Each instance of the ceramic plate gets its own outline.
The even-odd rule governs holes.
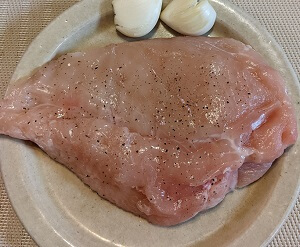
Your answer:
[[[13,206],[27,230],[39,246],[89,246],[196,246],[255,246],[266,245],[279,228],[291,209],[298,194],[300,170],[295,160],[300,160],[299,149],[299,142],[288,150],[274,165],[264,177],[249,187],[231,192],[220,205],[195,217],[190,221],[174,227],[160,227],[149,224],[144,220],[122,210],[102,199],[81,182],[77,177],[62,166],[53,161],[33,144],[1,136],[0,145],[1,166],[6,187]],[[53,22],[34,40],[15,71],[13,79],[29,74],[35,68],[64,52],[78,50],[95,45],[103,46],[115,42],[131,41],[114,30],[111,0],[85,0],[70,8]],[[217,23],[209,35],[232,37],[251,45],[264,56],[271,66],[280,70],[286,81],[289,92],[292,92],[292,97],[299,114],[299,89],[296,77],[282,50],[270,35],[254,20],[235,6],[222,0],[211,0],[218,14]],[[170,37],[176,34],[159,23],[154,31],[145,38]]]

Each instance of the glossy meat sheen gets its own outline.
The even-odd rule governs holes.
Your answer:
[[[297,129],[295,115],[285,89],[283,80],[279,73],[270,68],[252,48],[232,39],[196,37],[180,37],[169,39],[159,39],[113,45],[65,55],[45,65],[30,77],[19,82],[17,87],[12,88],[0,105],[0,133],[35,142],[51,157],[69,168],[102,197],[131,212],[159,225],[173,225],[188,220],[199,212],[218,204],[226,194],[237,186],[245,186],[261,177],[269,168],[274,160],[283,154],[285,148],[294,143],[297,137]]]

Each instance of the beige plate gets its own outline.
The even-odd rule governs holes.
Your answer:
[[[81,182],[77,177],[62,166],[54,162],[37,147],[27,142],[1,137],[0,152],[2,170],[7,190],[13,206],[27,230],[40,246],[81,246],[85,247],[102,246],[218,246],[255,246],[266,245],[276,232],[291,209],[298,194],[300,170],[296,161],[300,161],[299,142],[286,152],[260,181],[244,189],[238,190],[228,195],[220,205],[179,226],[166,228],[155,226],[118,208],[101,198]],[[14,79],[29,73],[35,68],[63,52],[83,49],[92,45],[104,45],[114,42],[123,42],[125,38],[117,34],[114,28],[111,0],[85,0],[66,11],[46,28],[34,41],[19,64],[14,75]],[[221,0],[211,0],[218,14],[218,20],[210,35],[232,37],[251,45],[265,57],[271,66],[278,69],[286,80],[288,89],[292,96],[299,117],[299,89],[296,77],[282,50],[270,35],[253,19],[233,5]],[[147,37],[169,37],[175,35],[160,23],[155,31]]]

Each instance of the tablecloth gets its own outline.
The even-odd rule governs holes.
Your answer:
[[[0,0],[0,98],[4,95],[5,90],[13,72],[17,64],[27,47],[38,33],[53,19],[79,0]],[[231,0],[231,2],[239,6],[260,21],[275,38],[283,48],[294,68],[299,78],[300,72],[300,0]],[[0,173],[0,246],[18,247],[20,246],[31,247],[36,245],[24,228],[18,219],[10,203]],[[290,246],[293,247],[300,246],[300,195],[297,202],[288,218],[268,247]]]

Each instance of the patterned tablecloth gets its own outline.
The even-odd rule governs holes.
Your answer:
[[[3,97],[6,88],[12,74],[17,64],[27,47],[38,33],[51,21],[65,10],[77,2],[79,0],[0,0],[0,96]],[[300,74],[300,0],[230,0],[235,4],[245,10],[261,22],[275,38],[283,48],[294,68],[299,78]],[[0,246],[37,246],[21,224],[13,210],[10,203],[0,173]],[[300,246],[300,195],[297,202],[288,218],[283,226],[268,247],[289,246],[293,247]]]

